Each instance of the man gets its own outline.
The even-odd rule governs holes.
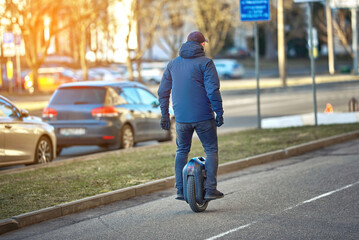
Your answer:
[[[187,161],[191,146],[193,132],[196,132],[204,148],[206,156],[205,168],[207,172],[207,177],[205,183],[205,200],[212,200],[220,198],[224,196],[217,188],[218,152],[217,130],[223,123],[223,113],[222,100],[219,88],[220,86],[217,71],[212,60],[205,56],[204,48],[207,41],[201,32],[195,31],[189,34],[187,38],[187,42],[182,45],[178,57],[169,62],[162,78],[158,93],[162,116],[161,121],[161,127],[166,130],[170,130],[169,105],[169,98],[172,90],[172,99],[174,114],[176,122],[176,129],[177,137],[176,141],[177,147],[175,161],[175,174],[177,193],[176,199],[184,200],[183,189],[182,171]]]

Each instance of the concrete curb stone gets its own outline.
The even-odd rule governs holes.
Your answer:
[[[42,209],[27,213],[22,214],[14,217],[13,218],[18,224],[18,228],[21,228],[26,226],[31,225],[34,223],[40,222],[55,218],[62,216],[61,211],[61,207],[57,205],[52,207]]]
[[[117,190],[66,203],[43,209],[23,214],[6,219],[0,221],[0,235],[17,229],[44,221],[89,209],[114,202],[129,199],[138,196],[144,195],[174,187],[175,180],[174,176],[164,178],[135,186]],[[359,138],[359,131],[352,132],[313,141],[284,149],[258,155],[226,163],[219,165],[218,174],[222,174],[240,170],[246,168],[257,165],[271,162],[302,154],[328,146]]]
[[[5,233],[8,232],[15,230],[19,228],[19,226],[18,222],[14,219],[8,218],[10,219],[5,219],[0,221],[0,235]]]

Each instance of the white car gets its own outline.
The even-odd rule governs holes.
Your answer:
[[[163,62],[153,62],[151,63],[144,63],[142,64],[141,73],[142,80],[144,83],[153,85],[160,84],[165,68],[167,63]],[[134,75],[135,79],[138,79],[138,72],[136,69],[136,67],[134,67]]]
[[[146,83],[153,84],[151,85],[159,84],[162,78],[162,77],[164,70],[160,68],[150,68],[146,67],[142,69],[141,74],[143,82]]]
[[[98,67],[94,67],[96,68],[91,68],[87,71],[89,71],[89,75],[94,75],[99,76],[97,77],[100,78],[95,80],[112,81],[116,81],[123,80],[124,78],[124,76],[118,72],[108,68]]]
[[[234,59],[214,59],[213,61],[216,67],[219,77],[219,78],[224,79],[230,79],[239,78],[243,77],[243,76],[245,72],[243,65],[236,60]]]

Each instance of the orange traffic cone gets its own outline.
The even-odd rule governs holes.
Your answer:
[[[326,113],[333,113],[334,109],[333,111],[333,106],[329,103],[327,103],[326,108],[324,111]]]

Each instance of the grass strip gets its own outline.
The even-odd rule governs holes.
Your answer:
[[[106,156],[97,159],[70,163],[58,166],[38,169],[30,171],[0,175],[0,219],[4,219],[24,213],[44,208],[98,194],[136,185],[154,180],[160,179],[174,175],[174,159],[176,146],[172,141],[164,144],[141,148],[134,148],[129,150],[110,153]],[[328,125],[278,129],[254,129],[219,135],[219,148],[220,164],[227,162],[276,150],[327,137],[358,130],[359,124],[347,124],[343,125]],[[190,157],[205,156],[200,142],[196,138],[193,142]]]

